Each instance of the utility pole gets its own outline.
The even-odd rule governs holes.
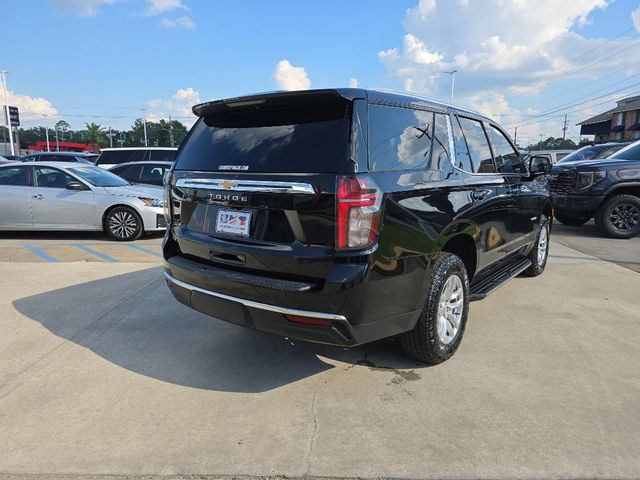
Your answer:
[[[565,114],[563,130],[563,136],[562,138],[564,143],[566,134],[567,128],[567,114]]]
[[[174,147],[175,145],[174,139],[172,125],[172,121],[170,113],[169,115],[169,127],[170,143],[171,147]]]
[[[517,135],[518,127],[516,126],[514,130],[514,143],[516,146],[517,148]]]
[[[55,135],[56,141],[56,151],[60,152],[59,148],[59,144],[58,131],[57,127],[54,126]]]
[[[143,110],[143,116],[144,132],[144,136],[145,146],[148,146],[147,131],[146,115],[146,110]]]
[[[41,115],[45,118],[45,125],[46,139],[47,151],[50,152],[50,146],[48,130],[47,120],[47,115],[45,114]]]
[[[453,70],[443,72],[451,75],[451,86],[450,103],[453,103],[454,97],[454,89],[455,79],[455,75],[457,72],[457,70]]]
[[[5,102],[5,110],[7,126],[9,131],[9,137],[10,143],[11,155],[15,155],[14,143],[13,139],[13,135],[9,110],[9,106],[5,75],[10,72],[4,70],[0,70],[0,75],[1,73],[4,92]]]
[[[109,126],[109,134],[108,134],[110,141],[110,148],[113,148],[113,139],[112,141],[113,136],[111,126]]]

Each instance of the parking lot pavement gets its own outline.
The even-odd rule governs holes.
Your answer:
[[[597,228],[592,220],[582,226],[567,226],[555,221],[553,226],[552,237],[554,241],[582,252],[617,264],[633,270],[640,273],[640,235],[630,239],[612,239],[607,237]]]
[[[52,232],[0,232],[0,262],[25,262],[52,263],[82,261],[115,263],[122,262],[149,263],[157,263],[161,261],[162,253],[161,246],[162,234],[148,235],[134,242],[121,242],[113,241],[101,233],[93,232],[84,233]]]
[[[638,410],[640,387],[640,274],[553,242],[548,269],[542,277],[515,279],[482,302],[472,304],[466,333],[459,352],[447,363],[429,369],[404,357],[394,341],[383,341],[350,350],[302,343],[289,344],[283,339],[210,319],[173,301],[161,279],[161,267],[136,263],[3,263],[0,269],[0,474],[127,475],[182,475],[186,474],[349,477],[475,478],[590,477],[637,478],[640,473],[640,416]]]

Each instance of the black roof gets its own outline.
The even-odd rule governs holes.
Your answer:
[[[265,92],[201,103],[193,107],[193,113],[197,116],[203,116],[207,114],[224,111],[230,108],[248,106],[263,103],[270,100],[280,100],[293,99],[297,97],[334,97],[338,96],[350,100],[361,98],[376,103],[400,106],[409,106],[415,108],[424,108],[437,111],[448,112],[457,112],[491,121],[489,118],[479,113],[461,106],[451,104],[427,97],[418,95],[408,92],[397,92],[389,90],[353,88],[336,88],[332,89],[321,89],[290,91],[281,91]]]

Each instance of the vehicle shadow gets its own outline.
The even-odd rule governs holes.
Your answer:
[[[12,306],[23,315],[38,322],[54,334],[89,349],[108,361],[128,370],[166,382],[202,389],[233,392],[263,392],[295,382],[335,367],[334,361],[376,369],[418,369],[426,366],[406,357],[401,351],[397,341],[386,340],[351,349],[300,342],[290,342],[282,338],[220,321],[194,311],[176,302],[164,283],[160,266],[41,293],[14,301]]]
[[[103,232],[97,231],[90,231],[86,232],[78,231],[2,231],[0,234],[0,239],[10,239],[28,242],[42,240],[65,241],[83,242],[86,241],[103,241],[116,242]],[[163,239],[164,231],[159,232],[149,232],[142,236],[140,240],[149,239]]]

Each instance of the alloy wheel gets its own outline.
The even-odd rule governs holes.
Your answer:
[[[448,345],[452,343],[456,338],[459,331],[463,313],[464,305],[464,292],[461,279],[456,275],[451,275],[445,283],[439,299],[437,315],[437,333],[440,340],[443,344]]]
[[[116,212],[109,217],[109,230],[117,237],[123,239],[129,238],[133,236],[137,230],[139,224],[133,214],[127,211],[122,210]]]
[[[548,229],[547,225],[543,225],[540,230],[537,249],[537,260],[539,266],[543,266],[546,260],[547,253],[548,239]]]
[[[610,218],[611,222],[616,229],[623,231],[629,231],[636,227],[640,222],[640,211],[637,206],[626,203],[621,203],[614,207],[610,214]]]

